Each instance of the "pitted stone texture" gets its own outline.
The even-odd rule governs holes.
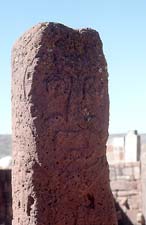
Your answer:
[[[34,27],[22,36],[16,43],[13,49],[12,62],[12,101],[13,123],[13,175],[12,179],[13,187],[13,225],[117,225],[116,220],[113,200],[109,185],[109,171],[107,161],[105,156],[108,125],[109,108],[108,89],[108,80],[107,65],[103,54],[101,41],[97,32],[91,29],[75,30],[60,24],[50,23],[43,23]]]

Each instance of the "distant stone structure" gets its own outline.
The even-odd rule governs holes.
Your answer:
[[[140,136],[136,130],[132,131],[130,131],[125,135],[119,135],[115,136],[112,138],[110,137],[107,143],[107,157],[109,164],[113,164],[121,162],[135,162],[140,161],[141,149],[141,141]]]
[[[109,170],[106,158],[106,142],[108,134],[109,101],[108,96],[108,80],[107,65],[103,54],[101,41],[99,35],[96,31],[90,29],[74,30],[63,25],[52,23],[43,23],[37,25],[23,35],[16,43],[13,49],[12,62],[12,95],[13,129],[13,164],[12,171],[13,203],[13,225],[23,224],[26,225],[94,225],[100,224],[109,225],[116,225],[117,223],[112,195],[109,184]]]
[[[125,161],[128,162],[135,162],[140,160],[140,137],[137,132],[136,130],[132,131],[129,131],[125,138]]]
[[[125,138],[123,137],[114,137],[111,142],[110,144],[108,140],[107,145],[107,157],[108,161],[110,164],[113,163],[124,162],[124,152],[125,142]]]

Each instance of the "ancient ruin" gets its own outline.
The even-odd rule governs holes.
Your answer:
[[[108,93],[108,79],[107,66],[102,48],[102,44],[98,33],[94,30],[90,29],[74,30],[63,25],[54,23],[43,23],[35,26],[27,32],[18,40],[14,46],[12,56],[12,102],[13,136],[13,157],[12,180],[13,210],[13,225],[116,225],[117,223],[112,195],[109,184],[109,170],[106,158],[106,143],[108,135],[109,104]]]

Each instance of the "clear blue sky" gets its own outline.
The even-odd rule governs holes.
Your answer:
[[[108,63],[109,73],[110,112],[110,125],[109,129],[110,133],[121,133],[133,129],[137,129],[141,133],[146,133],[146,63],[146,0],[40,0],[27,0],[23,1],[13,0],[1,1],[0,10],[0,133],[11,133],[11,102],[10,98],[11,82],[10,56],[12,46],[16,39],[28,29],[39,22],[50,21],[59,22],[71,27],[75,28],[90,27],[95,29],[99,32],[103,42],[105,55]]]

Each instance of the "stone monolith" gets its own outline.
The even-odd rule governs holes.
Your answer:
[[[116,219],[113,200],[109,184],[109,170],[106,158],[106,142],[108,134],[109,101],[108,94],[108,80],[107,65],[103,54],[101,41],[98,33],[94,30],[90,29],[74,30],[63,25],[54,23],[42,23],[35,26],[23,35],[16,43],[13,48],[12,59],[12,100],[13,134],[13,166],[12,173],[13,201],[13,225],[116,225]]]

